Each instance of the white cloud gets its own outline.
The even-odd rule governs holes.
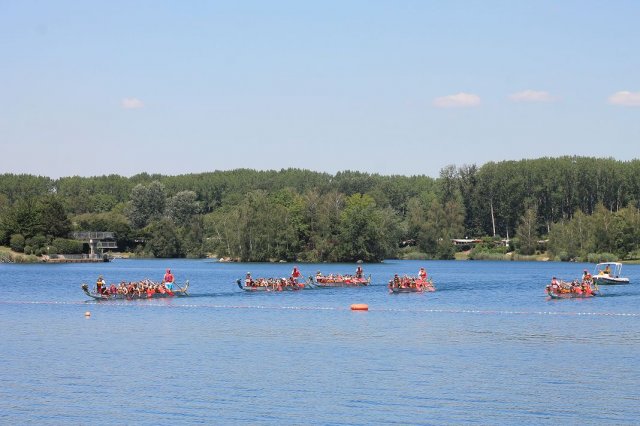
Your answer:
[[[123,98],[121,102],[121,107],[125,109],[139,109],[144,107],[144,104],[140,99],[136,98]]]
[[[615,93],[608,98],[608,103],[613,105],[626,106],[640,106],[640,92],[619,91]]]
[[[525,90],[520,92],[509,95],[509,99],[515,102],[551,102],[556,99],[546,91]]]
[[[472,107],[478,106],[480,103],[480,98],[478,95],[466,93],[461,92],[461,93],[436,98],[433,102],[433,105],[440,108]]]

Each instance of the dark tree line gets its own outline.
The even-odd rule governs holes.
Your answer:
[[[93,177],[67,177],[56,180],[41,176],[0,174],[0,245],[23,241],[23,246],[50,244],[57,238],[59,246],[72,230],[115,231],[120,249],[158,257],[190,256],[197,257],[210,253],[251,261],[286,260],[315,261],[375,261],[398,254],[399,246],[421,252],[433,258],[452,258],[454,251],[451,238],[494,236],[515,238],[517,250],[526,255],[539,250],[539,240],[548,238],[551,254],[566,259],[585,257],[591,253],[607,252],[623,258],[637,251],[640,245],[637,233],[638,201],[640,197],[640,162],[581,157],[561,157],[444,167],[436,179],[426,176],[387,176],[349,171],[331,174],[295,169],[272,171],[236,170],[174,176],[140,174],[129,178],[116,175]]]

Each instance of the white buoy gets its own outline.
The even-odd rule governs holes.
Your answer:
[[[87,318],[91,316],[91,315],[90,311],[86,311],[84,315],[86,316],[84,317],[88,317]]]

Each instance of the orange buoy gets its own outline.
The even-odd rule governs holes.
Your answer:
[[[368,311],[369,308],[367,304],[352,304],[350,308],[352,309],[350,310],[364,311]]]
[[[90,311],[86,311],[85,313],[85,317],[90,317],[91,315]]]

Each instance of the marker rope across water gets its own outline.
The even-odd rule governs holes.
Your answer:
[[[116,302],[102,303],[98,302],[92,303],[81,301],[0,301],[0,305],[71,305],[94,306],[110,306],[140,308],[203,309],[239,309],[275,310],[312,311],[350,311],[350,306],[342,307],[287,306],[249,305],[202,304],[171,304]],[[423,313],[463,314],[482,315],[516,315],[520,316],[531,315],[566,316],[597,316],[626,317],[640,317],[640,313],[599,312],[524,311],[510,310],[486,310],[464,309],[432,309],[410,308],[375,308],[369,307],[368,312],[390,312]]]

